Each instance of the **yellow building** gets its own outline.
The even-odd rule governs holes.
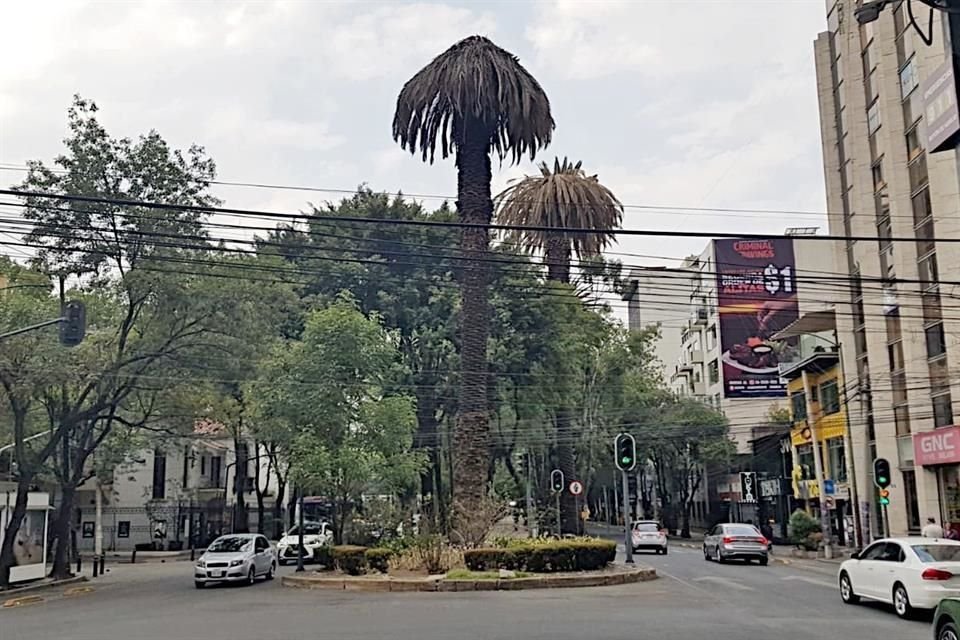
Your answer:
[[[845,444],[846,412],[842,402],[842,383],[837,350],[826,347],[817,347],[806,351],[799,360],[781,366],[781,375],[787,382],[793,426],[791,432],[791,442],[794,453],[793,485],[795,498],[806,500],[820,498],[822,491],[815,478],[814,433],[821,453],[824,479],[832,481],[834,488],[833,494],[837,509],[842,513],[846,502],[849,498],[848,473]],[[808,403],[804,377],[811,396]],[[808,421],[808,410],[813,414]]]

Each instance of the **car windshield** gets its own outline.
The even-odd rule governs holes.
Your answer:
[[[741,536],[748,536],[757,537],[761,535],[753,526],[748,525],[729,525],[724,527],[723,531],[724,535]]]
[[[320,535],[323,531],[323,527],[322,523],[304,523],[304,535]],[[299,526],[295,526],[287,532],[287,536],[299,536]]]
[[[247,550],[252,541],[251,538],[236,536],[227,536],[215,540],[207,549],[208,552],[217,553],[229,553]]]
[[[638,532],[659,532],[659,526],[655,523],[636,523],[634,526],[634,530]]]
[[[960,545],[930,544],[926,545],[914,545],[911,547],[921,561],[925,563],[937,562],[960,561]]]

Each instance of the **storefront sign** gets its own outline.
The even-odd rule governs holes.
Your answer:
[[[784,483],[782,478],[770,478],[766,479],[760,480],[759,488],[761,497],[768,498],[784,495],[787,493],[784,488]]]
[[[772,239],[714,240],[717,280],[717,289],[724,396],[730,398],[786,397],[786,387],[779,374],[779,363],[790,361],[795,340],[780,341],[769,338],[798,318],[794,246],[790,238],[770,238]]]
[[[921,466],[925,466],[954,463],[960,462],[960,426],[952,426],[952,427],[936,429],[932,431],[917,433],[913,434],[914,456],[914,463]]]

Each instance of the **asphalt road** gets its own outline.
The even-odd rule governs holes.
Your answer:
[[[54,638],[61,640],[281,640],[323,637],[341,640],[435,640],[474,639],[615,640],[708,638],[712,640],[819,640],[837,638],[884,640],[930,640],[929,621],[904,622],[883,606],[849,606],[841,604],[828,569],[818,571],[796,567],[706,563],[698,550],[673,547],[669,556],[639,556],[637,560],[656,566],[662,578],[652,582],[605,588],[456,594],[392,594],[303,591],[281,588],[278,581],[247,587],[223,587],[194,590],[189,563],[115,567],[106,578],[93,583],[97,592],[74,598],[52,598],[42,605],[0,611],[0,639],[7,640]]]

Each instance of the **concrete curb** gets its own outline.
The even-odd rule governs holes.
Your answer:
[[[0,598],[7,596],[10,600],[14,600],[25,594],[31,594],[55,589],[66,586],[87,582],[88,578],[82,575],[78,575],[70,578],[52,581],[43,581],[14,588],[7,591],[0,591]]]
[[[285,587],[313,590],[338,590],[372,592],[464,592],[487,591],[510,591],[536,589],[598,587],[628,584],[653,580],[658,577],[654,568],[645,567],[613,573],[594,573],[567,575],[545,575],[521,578],[490,580],[473,580],[447,579],[441,576],[433,576],[422,578],[393,578],[388,576],[381,578],[306,576],[283,576],[280,584]]]

